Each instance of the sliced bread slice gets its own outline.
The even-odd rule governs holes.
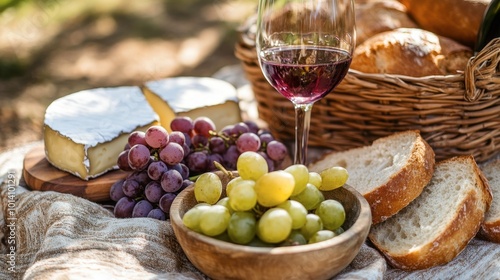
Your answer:
[[[347,183],[359,191],[370,204],[373,224],[377,224],[395,214],[419,196],[425,186],[430,180],[434,171],[435,159],[434,151],[421,136],[419,130],[408,130],[377,139],[371,145],[352,149],[340,152],[334,152],[323,155],[320,159],[309,165],[309,170],[318,172],[333,166],[341,166],[347,169],[349,176]]]
[[[420,196],[413,201],[396,215],[383,222],[372,227],[369,234],[369,238],[373,245],[380,250],[394,267],[405,270],[418,270],[448,263],[457,256],[477,233],[492,200],[492,195],[487,181],[472,156],[458,156],[437,163],[433,177]]]
[[[495,158],[480,165],[480,167],[488,181],[493,195],[493,200],[491,206],[486,214],[485,219],[483,223],[479,232],[478,237],[496,243],[500,243],[500,158]]]

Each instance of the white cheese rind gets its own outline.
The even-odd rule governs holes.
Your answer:
[[[110,170],[116,169],[116,160],[126,143],[128,134],[136,130],[142,130],[158,122],[158,116],[149,105],[139,87],[129,86],[125,87],[90,89],[71,94],[56,100],[46,109],[44,135],[46,156],[49,162],[56,167],[75,175],[85,180],[96,177]]]
[[[101,88],[85,90],[68,95],[58,99],[51,103],[46,110],[45,117],[45,124],[77,143],[92,147],[100,143],[110,141],[123,133],[128,133],[139,127],[149,124],[153,121],[158,120],[158,116],[148,104],[140,88],[133,86],[124,86],[126,87],[106,88]]]

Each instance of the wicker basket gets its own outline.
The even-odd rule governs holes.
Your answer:
[[[309,145],[327,148],[338,151],[369,144],[378,138],[400,131],[417,129],[434,149],[438,160],[458,155],[472,154],[479,163],[485,161],[500,153],[500,37],[491,42],[476,56],[471,58],[463,74],[443,76],[412,77],[399,75],[361,73],[351,69],[340,85],[332,92],[313,106],[309,141]],[[259,67],[255,48],[254,31],[251,24],[240,30],[240,39],[235,47],[235,55],[242,63],[246,77],[250,83],[257,102],[259,115],[267,123],[273,135],[285,141],[294,139],[294,111],[292,103],[275,91],[265,79]]]

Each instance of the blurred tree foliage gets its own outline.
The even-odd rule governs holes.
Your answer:
[[[74,2],[62,0],[0,0],[0,17],[15,15],[14,19],[20,22],[26,20],[27,24],[20,23],[21,28],[25,27],[30,32],[29,24],[40,21],[44,24],[50,19],[56,25],[60,25],[64,28],[73,28],[75,23],[80,23],[84,26],[88,27],[91,21],[101,17],[105,14],[117,21],[129,23],[130,28],[120,30],[123,34],[116,34],[124,38],[128,36],[139,36],[147,39],[160,37],[165,38],[182,36],[186,29],[184,25],[188,22],[200,18],[196,13],[206,7],[212,6],[233,1],[225,0],[150,0],[151,3],[162,5],[166,15],[170,18],[171,22],[176,22],[180,28],[172,29],[171,33],[165,34],[164,29],[155,20],[125,13],[121,9],[111,10],[107,9],[117,3],[126,4],[127,0],[118,0],[109,5],[104,1],[100,2],[95,0],[89,2],[106,7],[101,10],[97,7],[88,8],[89,4],[85,4]],[[25,75],[37,58],[32,56],[41,56],[37,48],[43,49],[43,44],[34,48],[33,54],[26,56],[13,55],[16,51],[14,46],[11,53],[0,52],[0,79],[8,79]],[[32,19],[29,18],[32,11],[38,11],[40,14]],[[59,39],[63,37],[65,33],[61,33],[54,38]],[[59,32],[69,31],[63,29]],[[224,24],[222,21],[216,24]],[[230,31],[235,28],[228,28]]]
[[[0,79],[4,79],[20,75],[25,71],[23,71],[24,67],[20,61],[15,57],[9,59],[0,57]],[[0,0],[0,14],[11,7],[15,7],[19,5],[26,0]]]
[[[9,8],[17,6],[27,0],[0,0],[0,14]]]
[[[26,67],[24,63],[15,57],[11,59],[5,58],[0,57],[0,79],[6,79],[22,75],[25,73]]]
[[[10,8],[13,8],[19,6],[24,3],[35,3],[40,6],[49,4],[60,1],[61,0],[0,0],[0,13],[4,12],[5,11]]]
[[[26,63],[20,60],[18,56],[10,57],[0,57],[0,79],[6,79],[10,78],[24,74],[26,67]],[[16,8],[26,3],[36,3],[36,5],[44,5],[49,4],[53,2],[60,1],[58,0],[0,0],[0,15],[10,8]]]

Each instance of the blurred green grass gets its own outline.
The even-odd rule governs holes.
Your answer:
[[[94,42],[110,44],[128,38],[141,38],[146,40],[156,38],[173,40],[192,36],[202,27],[215,26],[225,28],[226,33],[221,40],[221,46],[233,44],[236,39],[236,28],[243,18],[235,19],[224,11],[217,11],[217,7],[230,6],[237,7],[242,5],[248,7],[256,6],[257,0],[147,0],[139,1],[109,0],[105,1],[95,0],[78,1],[56,0],[0,0],[0,23],[4,31],[0,33],[0,80],[24,75],[33,67],[43,64],[47,49],[56,49],[61,39],[69,35],[77,29],[84,28],[90,24],[104,18],[111,18],[118,26],[115,32]],[[91,33],[87,42],[94,40]]]
[[[237,28],[246,18],[254,13],[258,0],[143,0],[139,1],[117,0],[90,0],[80,1],[58,0],[0,0],[0,150],[41,139],[45,109],[52,101],[60,97],[83,89],[125,85],[137,85],[149,80],[175,76],[210,76],[222,67],[239,63],[234,54],[234,45],[238,38]]]

